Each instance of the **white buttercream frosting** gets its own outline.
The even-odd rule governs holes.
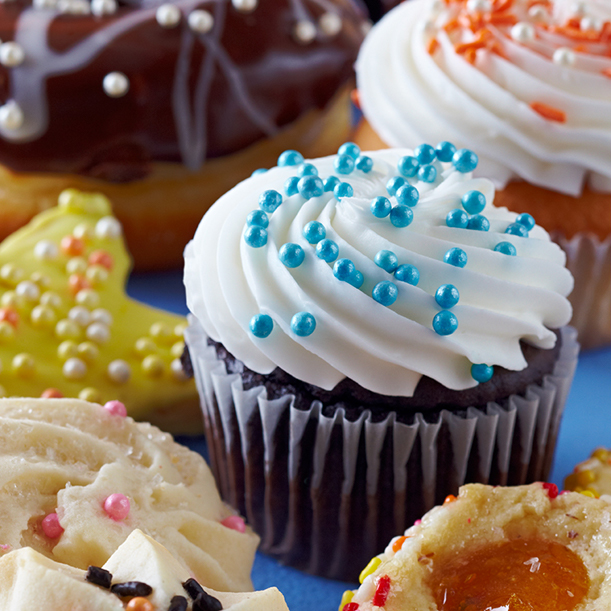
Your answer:
[[[441,3],[434,0],[410,0],[395,8],[371,30],[362,47],[356,66],[359,95],[363,113],[373,128],[388,145],[413,147],[423,143],[450,140],[460,147],[473,148],[481,158],[477,174],[491,178],[499,189],[513,179],[522,179],[537,185],[573,195],[580,195],[584,181],[597,191],[611,192],[611,31],[611,3],[606,0],[587,0],[572,30],[562,29],[575,12],[573,0],[553,0],[533,8],[529,0],[516,0],[496,16],[475,11],[468,2]],[[531,107],[533,103],[544,104],[565,113],[565,122],[546,119]],[[487,43],[475,52],[473,64],[457,45],[477,40],[483,34]],[[465,19],[482,19],[483,30],[464,28]],[[443,27],[459,19],[459,27]],[[509,16],[504,24],[499,22],[498,15]]]
[[[408,179],[421,192],[409,227],[394,227],[388,218],[375,218],[369,205],[376,196],[387,196],[394,206],[397,200],[387,194],[386,183],[397,174],[397,163],[409,150],[387,150],[367,154],[375,160],[372,172],[355,171],[339,178],[353,186],[354,195],[337,200],[330,191],[306,201],[301,195],[283,196],[283,203],[269,218],[267,245],[255,249],[243,239],[248,213],[258,208],[258,196],[268,188],[283,193],[284,181],[297,174],[296,167],[277,167],[241,182],[218,201],[203,218],[195,236],[186,249],[185,281],[188,306],[212,339],[219,342],[254,371],[266,374],[279,367],[304,381],[329,390],[346,377],[375,392],[396,396],[411,396],[421,376],[426,375],[453,389],[464,389],[477,384],[470,374],[471,363],[485,363],[519,371],[527,366],[519,345],[521,339],[547,349],[555,344],[555,335],[550,329],[567,324],[572,311],[566,298],[574,282],[564,266],[565,255],[541,227],[534,227],[527,238],[503,233],[517,215],[504,208],[493,207],[494,189],[492,182],[455,171],[451,163],[434,162],[439,170],[437,180],[431,184]],[[361,289],[335,278],[332,265],[317,257],[314,249],[301,234],[305,225],[315,219],[324,225],[327,237],[339,245],[339,258],[350,258],[365,277]],[[447,227],[446,214],[461,205],[461,196],[473,189],[485,194],[487,204],[482,214],[490,220],[490,232]],[[449,282],[459,290],[460,302],[450,309],[458,319],[458,330],[451,335],[441,337],[433,329],[432,320],[441,309],[433,298],[438,287]],[[374,257],[380,249],[395,252],[399,263],[417,266],[421,276],[417,287],[400,281],[374,263]],[[292,333],[290,323],[295,312],[309,311],[316,319],[316,330],[305,338]],[[300,245],[306,253],[303,264],[288,269],[279,259],[279,248],[289,241]],[[373,286],[384,280],[394,282],[399,292],[395,303],[387,307],[372,299]],[[270,315],[275,325],[267,338],[255,338],[248,328],[251,318],[260,313]],[[444,262],[445,253],[455,246],[465,251],[469,260],[463,269]],[[312,160],[322,179],[334,174],[334,156]],[[504,255],[492,249],[502,240],[514,244],[518,256]]]

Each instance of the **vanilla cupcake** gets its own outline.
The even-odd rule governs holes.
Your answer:
[[[566,489],[580,492],[598,497],[605,495],[611,495],[611,450],[603,448],[599,448],[594,451],[589,459],[580,463],[574,467],[573,473],[567,476],[564,483]]]

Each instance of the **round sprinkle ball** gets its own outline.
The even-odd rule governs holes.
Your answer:
[[[248,226],[258,226],[266,229],[269,224],[269,219],[266,213],[262,210],[252,210],[247,217],[246,222]]]
[[[387,181],[386,188],[390,196],[394,196],[399,188],[407,183],[404,178],[400,176],[394,176]]]
[[[443,141],[438,143],[435,149],[436,156],[439,161],[444,162],[448,162],[452,161],[453,156],[456,151],[456,147],[451,143],[447,141]]]
[[[447,263],[456,267],[464,268],[466,266],[468,258],[466,252],[458,247],[454,247],[446,252],[443,260]]]
[[[356,169],[365,173],[369,173],[373,168],[373,161],[370,157],[361,155],[356,160],[355,165]]]
[[[456,151],[452,157],[452,163],[456,170],[462,173],[472,172],[477,167],[478,161],[478,156],[473,152],[468,149],[463,148]]]
[[[260,195],[258,204],[260,208],[267,213],[271,214],[281,205],[282,201],[282,195],[274,190],[266,190]]]
[[[341,181],[335,176],[331,176],[323,180],[323,186],[324,192],[333,192],[335,188]]]
[[[266,338],[270,335],[273,329],[273,320],[268,314],[257,314],[251,318],[249,325],[249,329],[254,336],[261,339]]]
[[[395,194],[397,202],[400,204],[412,207],[418,203],[419,199],[419,193],[416,188],[409,184],[403,184],[397,189]]]
[[[307,163],[302,163],[297,170],[297,174],[299,178],[306,176],[318,176],[318,169],[313,164]]]
[[[302,264],[305,257],[305,253],[303,249],[300,245],[293,243],[284,243],[279,250],[279,257],[281,262],[288,268],[295,268]]]
[[[335,157],[334,163],[334,167],[337,173],[344,175],[350,174],[354,170],[355,166],[355,160],[351,156],[344,154],[340,154]]]
[[[341,182],[336,185],[333,191],[335,197],[338,201],[345,197],[353,197],[353,187],[349,183],[345,182]]]
[[[339,248],[337,244],[332,240],[328,239],[324,239],[319,241],[316,247],[316,253],[317,257],[329,263],[334,261],[337,259],[339,252]]]
[[[55,539],[59,538],[64,531],[64,528],[60,524],[57,514],[54,512],[45,516],[42,521],[41,525],[43,532],[47,538],[51,539]]]
[[[349,259],[343,258],[336,261],[333,268],[333,273],[336,278],[342,281],[347,281],[353,275],[356,270],[354,263]]]
[[[410,225],[413,220],[413,212],[408,206],[400,204],[391,209],[390,214],[390,220],[393,226],[401,228]]]
[[[417,174],[420,181],[428,183],[432,183],[436,180],[437,176],[437,170],[435,166],[428,164],[420,167]]]
[[[130,509],[130,501],[125,495],[118,493],[114,493],[106,498],[103,503],[103,509],[112,520],[117,521],[121,521],[125,519],[129,513]]]
[[[488,381],[492,378],[493,374],[493,367],[485,364],[472,364],[471,369],[471,375],[476,381],[480,383],[484,383]]]
[[[486,199],[484,195],[480,191],[472,190],[467,192],[462,196],[461,201],[463,208],[470,214],[477,214],[483,211],[486,205]]]
[[[287,178],[283,186],[284,190],[287,197],[289,197],[298,193],[298,186],[299,178],[296,176]]]
[[[304,227],[302,233],[303,237],[311,244],[315,244],[323,240],[326,236],[326,232],[325,228],[323,224],[317,221],[309,221]]]
[[[397,267],[394,273],[395,279],[402,282],[405,282],[411,285],[415,286],[418,284],[420,277],[419,270],[415,266],[408,264],[404,264]]]
[[[494,251],[499,252],[506,255],[512,256],[516,256],[517,252],[515,246],[509,242],[504,241],[499,243],[494,247]]]
[[[347,282],[351,285],[358,289],[361,287],[364,281],[364,277],[362,273],[358,270],[355,270],[353,274],[348,278]]]
[[[251,175],[252,177],[266,173],[268,171],[267,168],[259,168],[255,170],[254,170]]]
[[[232,515],[222,520],[221,524],[226,527],[239,532],[244,533],[246,529],[246,527],[244,519],[236,515]]]
[[[267,230],[259,226],[254,225],[246,228],[244,235],[244,239],[248,246],[255,248],[259,248],[265,246],[267,243]]]
[[[525,226],[519,223],[512,223],[506,228],[505,233],[508,234],[526,238],[528,237],[528,231]]]
[[[443,336],[450,335],[456,331],[458,327],[458,321],[455,315],[451,312],[447,310],[443,310],[437,313],[433,319],[433,328],[436,333]]]
[[[352,142],[347,142],[342,144],[338,150],[338,155],[346,155],[350,157],[355,161],[360,155],[361,150],[359,146]]]
[[[536,223],[534,217],[527,213],[521,213],[516,217],[516,222],[522,225],[529,231],[533,229]]]
[[[420,165],[417,159],[413,156],[404,156],[399,160],[397,168],[400,174],[405,177],[414,177],[417,173]]]
[[[448,227],[459,228],[463,229],[467,228],[469,220],[467,213],[463,210],[457,208],[450,211],[446,216],[446,224]]]
[[[387,281],[382,281],[375,285],[372,292],[372,298],[377,302],[385,306],[390,306],[396,301],[398,294],[398,288],[393,282]]]
[[[370,205],[370,209],[373,215],[377,218],[384,218],[390,214],[391,208],[391,202],[387,198],[382,196],[378,196],[372,201]]]
[[[444,309],[448,309],[456,305],[459,301],[459,291],[454,285],[450,284],[445,284],[440,286],[437,290],[435,294],[435,299],[438,305]]]
[[[431,145],[427,144],[422,144],[414,149],[414,154],[419,163],[422,165],[431,163],[437,158],[435,150]]]
[[[125,405],[121,402],[117,400],[114,400],[106,402],[103,407],[106,411],[112,415],[124,418],[127,416],[127,411]]]
[[[293,333],[298,336],[302,337],[306,337],[312,334],[316,327],[316,319],[311,313],[305,312],[298,312],[292,317],[290,326]]]
[[[306,199],[309,199],[315,197],[320,197],[324,192],[324,188],[322,180],[317,176],[305,176],[300,178],[297,185],[299,194]]]
[[[287,150],[280,154],[277,163],[277,165],[281,167],[288,166],[296,166],[302,164],[304,160],[303,156],[298,151],[292,150]]]
[[[481,214],[477,214],[470,217],[468,221],[467,228],[468,229],[482,231],[488,231],[490,228],[490,224],[487,218]]]
[[[374,260],[375,264],[389,273],[393,273],[398,266],[398,260],[396,255],[392,251],[386,250],[381,250],[375,255]]]

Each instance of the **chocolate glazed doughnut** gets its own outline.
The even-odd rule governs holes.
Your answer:
[[[299,148],[307,155],[330,154],[348,133],[348,108],[343,95],[351,85],[353,65],[366,22],[359,6],[348,0],[181,0],[164,4],[155,1],[75,0],[16,1],[0,4],[0,145],[0,239],[51,204],[64,186],[103,191],[112,199],[139,267],[167,267],[180,263],[183,247],[207,207],[218,195],[259,167],[272,166],[284,148]]]

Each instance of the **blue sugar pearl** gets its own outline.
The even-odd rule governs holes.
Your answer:
[[[411,156],[404,156],[399,160],[397,168],[400,174],[406,177],[414,177],[417,173],[420,166],[419,162],[415,157]]]
[[[517,216],[516,222],[522,225],[529,231],[533,229],[535,225],[535,220],[530,214],[526,213],[522,213]]]
[[[413,220],[413,213],[411,209],[407,206],[403,205],[398,205],[391,209],[390,214],[390,220],[393,225],[400,228],[408,226]]]
[[[350,174],[354,170],[355,166],[355,160],[348,155],[337,155],[334,161],[334,167],[337,173],[344,175]]]
[[[407,264],[402,265],[398,266],[394,273],[396,280],[408,283],[409,284],[415,286],[418,284],[420,276],[419,271],[415,266]]]
[[[528,231],[525,226],[519,223],[512,223],[506,228],[505,233],[508,234],[526,238],[528,235]]]
[[[274,190],[265,190],[260,196],[258,202],[261,209],[267,213],[271,214],[281,205],[282,201],[282,195]]]
[[[307,163],[302,163],[297,170],[297,174],[299,178],[306,176],[318,176],[318,170],[313,164]]]
[[[308,199],[321,196],[324,192],[323,181],[317,176],[305,176],[300,178],[297,185],[299,194],[306,199]]]
[[[382,196],[378,196],[372,201],[370,205],[370,209],[373,215],[377,218],[384,218],[390,214],[391,208],[391,202],[386,198]]]
[[[461,201],[463,207],[470,215],[477,214],[483,211],[486,205],[486,199],[484,195],[480,191],[472,190],[467,192],[462,196]]]
[[[309,221],[304,227],[302,233],[303,237],[311,244],[315,244],[321,241],[326,237],[326,230],[323,224],[317,221]]]
[[[454,247],[446,252],[444,256],[444,262],[457,267],[463,268],[466,266],[468,258],[466,252],[458,247]]]
[[[459,301],[459,292],[455,286],[451,284],[445,284],[440,286],[437,290],[435,294],[435,299],[438,305],[444,309],[448,309],[456,305]]]
[[[249,328],[251,332],[255,337],[260,338],[267,338],[271,333],[273,329],[273,322],[272,318],[268,315],[264,314],[257,314],[251,318],[249,324]]]
[[[436,180],[437,176],[437,170],[435,166],[431,165],[422,165],[418,171],[418,179],[423,182],[432,183]]]
[[[279,257],[281,262],[288,268],[295,268],[302,264],[305,257],[305,253],[303,249],[300,245],[293,243],[284,243],[279,250]]]
[[[517,252],[515,246],[509,242],[504,241],[499,243],[494,247],[494,251],[499,252],[506,255],[512,256],[516,256]]]
[[[337,259],[339,252],[339,248],[337,244],[332,240],[328,239],[322,239],[316,246],[316,255],[321,259],[329,263],[333,262]]]
[[[304,160],[303,156],[298,151],[292,150],[287,150],[280,154],[277,163],[277,165],[281,167],[288,166],[296,166],[302,164]]]
[[[284,184],[284,189],[285,195],[289,197],[298,193],[298,184],[299,178],[295,176],[287,179]]]
[[[386,188],[390,196],[394,196],[399,188],[406,183],[405,179],[399,176],[396,176],[389,179],[386,185]]]
[[[346,155],[350,157],[355,161],[359,156],[361,151],[359,146],[352,142],[347,142],[342,144],[338,150],[338,155]]]
[[[470,217],[468,221],[467,228],[468,229],[482,231],[488,231],[490,227],[490,223],[486,217],[480,214],[477,214]]]
[[[261,168],[254,170],[251,175],[251,176],[255,176],[266,173],[268,170],[265,168]]]
[[[447,214],[446,219],[446,224],[448,227],[459,228],[463,229],[468,227],[469,218],[467,214],[464,210],[458,209],[453,209]]]
[[[267,238],[268,236],[267,231],[265,228],[255,225],[247,227],[244,233],[244,239],[248,246],[255,248],[259,248],[265,246],[267,242]]]
[[[443,336],[449,335],[455,332],[458,327],[458,321],[455,315],[451,312],[447,310],[442,310],[435,315],[433,319],[433,328],[436,333]]]
[[[374,261],[377,266],[392,274],[396,270],[398,266],[398,260],[396,255],[392,251],[386,250],[381,250],[374,256]]]
[[[419,199],[419,193],[416,188],[409,184],[402,184],[396,191],[395,196],[398,203],[404,205],[412,207],[418,203]]]
[[[427,164],[431,164],[437,158],[435,150],[431,145],[427,144],[422,144],[414,149],[414,154],[416,158],[421,165]]]
[[[484,383],[488,381],[492,378],[493,374],[493,367],[485,364],[472,364],[471,369],[471,375],[476,381],[480,383]]]
[[[351,260],[346,258],[342,258],[337,260],[334,265],[333,270],[334,276],[338,279],[342,281],[347,281],[353,275],[356,270],[354,264]]]
[[[266,229],[269,224],[269,219],[267,215],[264,211],[260,210],[252,210],[247,217],[246,222],[248,226],[256,225]]]
[[[373,168],[373,161],[370,157],[361,155],[356,160],[355,165],[356,169],[361,171],[365,173],[369,173]]]
[[[451,143],[447,141],[443,141],[438,143],[435,149],[436,157],[442,162],[448,162],[452,161],[452,157],[456,151],[456,147]]]
[[[323,186],[324,192],[333,192],[335,187],[342,182],[335,176],[331,176],[323,180]]]
[[[341,198],[346,197],[353,197],[353,188],[348,182],[342,182],[335,186],[333,191],[334,195],[337,200],[341,200]]]
[[[382,281],[375,285],[372,292],[372,296],[375,301],[385,306],[390,306],[396,301],[398,294],[398,288],[393,282],[387,281]]]
[[[314,316],[307,312],[299,312],[292,317],[290,326],[293,333],[298,336],[302,337],[306,337],[312,334],[316,327],[316,320]]]
[[[456,151],[452,157],[452,162],[456,170],[462,173],[472,172],[477,167],[478,161],[478,156],[473,152],[468,149],[463,148]]]
[[[358,289],[363,285],[364,279],[363,275],[359,270],[355,270],[355,272],[348,278],[347,282],[353,286]]]

